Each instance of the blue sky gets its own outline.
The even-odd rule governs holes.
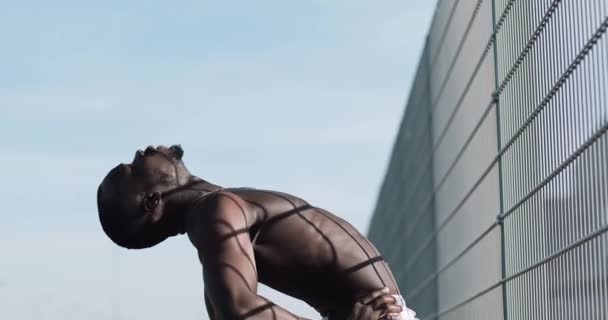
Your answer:
[[[106,172],[117,163],[130,161],[135,150],[151,144],[181,143],[186,152],[184,159],[192,172],[219,185],[269,188],[294,193],[351,221],[358,228],[365,232],[383,176],[408,91],[435,5],[434,1],[229,1],[219,2],[197,1],[25,1],[0,2],[0,158],[2,217],[0,228],[0,318],[39,319],[200,319],[204,314],[201,272],[194,252],[185,238],[173,238],[150,250],[128,251],[115,247],[102,233],[97,220],[95,190]],[[300,315],[318,318],[308,307],[263,288],[262,293]]]

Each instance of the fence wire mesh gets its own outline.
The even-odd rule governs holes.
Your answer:
[[[608,28],[608,0],[541,0],[537,1],[495,0],[445,0],[438,3],[372,220],[369,236],[377,244],[394,271],[408,303],[425,319],[608,319],[608,45],[605,33]]]

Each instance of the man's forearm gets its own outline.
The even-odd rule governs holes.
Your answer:
[[[234,319],[241,320],[309,320],[305,318],[295,315],[282,307],[275,304],[265,297],[258,295],[251,295],[251,296],[243,300],[240,306],[236,306],[230,310],[225,310],[219,314],[213,314],[216,318],[210,320],[232,320]]]
[[[269,319],[274,320],[296,320],[294,319],[303,320],[310,320],[296,315],[287,310],[282,307],[275,304],[267,298],[258,295],[259,301],[263,303],[257,308],[262,309],[268,309],[259,313],[260,314],[253,315],[247,319],[256,320],[265,320]]]

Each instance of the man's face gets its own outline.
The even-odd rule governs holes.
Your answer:
[[[168,188],[175,187],[179,184],[177,178],[183,152],[180,146],[173,146],[169,148],[162,146],[155,147],[149,146],[143,151],[137,149],[132,163],[127,165],[128,169],[126,171],[129,175],[133,183],[151,191],[164,191]]]

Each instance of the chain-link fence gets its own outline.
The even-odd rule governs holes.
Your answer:
[[[608,319],[608,86],[608,1],[604,0],[442,0],[436,10],[370,228],[369,236],[376,243],[395,273],[409,305],[424,319]]]

